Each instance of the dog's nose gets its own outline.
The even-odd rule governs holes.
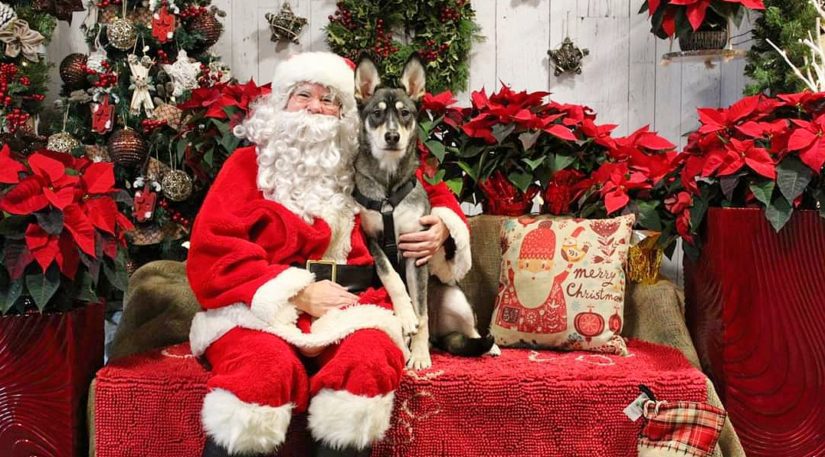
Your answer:
[[[385,133],[385,140],[388,145],[397,145],[400,139],[400,135],[398,132],[394,132],[390,131]]]

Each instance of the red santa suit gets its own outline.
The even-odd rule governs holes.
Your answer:
[[[368,290],[359,295],[359,304],[330,311],[315,320],[303,313],[289,300],[316,278],[304,266],[307,260],[331,259],[351,265],[369,265],[373,263],[360,228],[360,215],[316,217],[309,222],[264,194],[255,183],[259,173],[255,146],[236,150],[222,168],[202,206],[193,229],[187,269],[190,284],[204,310],[194,317],[190,334],[193,354],[204,355],[213,369],[201,414],[206,434],[233,453],[271,453],[283,442],[292,412],[309,411],[309,427],[314,437],[332,446],[364,448],[383,436],[390,423],[394,390],[398,387],[405,365],[407,350],[400,327],[384,288]],[[456,245],[455,255],[447,260],[443,248],[430,260],[431,270],[443,280],[460,279],[470,267],[469,231],[458,203],[445,185],[431,186],[421,179],[437,215],[445,222]],[[343,79],[321,74],[306,74],[312,66],[304,64],[291,72],[292,81],[312,81],[336,88],[344,99],[352,94],[352,69]],[[297,348],[323,351],[312,361],[319,370],[310,377]],[[302,56],[322,54],[308,53],[291,58],[287,64]],[[279,84],[286,85],[290,79],[282,76]],[[345,101],[343,110],[354,110]]]

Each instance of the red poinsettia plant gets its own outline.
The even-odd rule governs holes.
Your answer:
[[[125,290],[126,284],[124,233],[132,228],[131,222],[117,208],[114,170],[111,163],[93,163],[87,159],[45,150],[36,152],[25,158],[16,156],[6,144],[0,151],[0,197],[2,248],[0,275],[0,314],[12,311],[25,312],[32,306],[40,310],[66,310],[79,303],[97,301],[114,289]]]
[[[680,160],[679,171],[684,190],[670,196],[670,201],[676,202],[683,237],[695,245],[698,240],[695,236],[703,220],[708,207],[756,207],[764,209],[766,217],[778,232],[797,209],[818,209],[825,218],[825,180],[822,175],[825,158],[825,93],[804,93],[780,95],[771,98],[760,95],[747,97],[726,108],[702,108],[698,110],[700,127],[689,135],[688,142]]]
[[[680,184],[673,171],[677,161],[673,144],[644,127],[625,137],[614,138],[611,133],[617,126],[610,124],[597,124],[594,111],[583,105],[562,104],[549,100],[546,92],[515,92],[504,85],[499,92],[489,96],[482,90],[471,94],[472,107],[458,108],[449,92],[436,95],[426,94],[423,99],[420,126],[421,150],[428,176],[434,181],[442,180],[464,201],[485,203],[485,211],[513,215],[529,212],[534,195],[541,193],[544,211],[556,215],[598,218],[636,212],[639,227],[661,232],[660,245],[669,249],[676,237],[675,216],[665,208],[663,201]]]
[[[211,183],[223,163],[242,141],[232,133],[233,128],[247,116],[254,101],[270,92],[270,85],[258,86],[252,79],[245,84],[233,83],[225,83],[194,89],[188,99],[178,105],[182,112],[183,123],[178,137],[175,142],[188,167],[193,170],[196,178],[205,183]]]
[[[764,10],[765,7],[762,0],[645,0],[640,12],[648,11],[651,21],[651,32],[660,38],[672,38],[677,37],[684,38],[699,30],[726,30],[729,20],[732,20],[738,27],[746,10]]]

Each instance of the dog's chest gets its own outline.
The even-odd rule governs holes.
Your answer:
[[[418,192],[423,192],[420,188],[416,188],[403,200],[396,206],[392,212],[395,238],[397,239],[400,233],[405,233],[419,231],[425,228],[419,221],[421,217],[429,212],[426,203],[426,195],[422,196],[414,195]],[[362,227],[369,238],[378,238],[384,233],[384,219],[381,213],[376,211],[361,207]],[[384,210],[388,210],[389,206],[385,205]],[[425,204],[419,204],[423,200]]]

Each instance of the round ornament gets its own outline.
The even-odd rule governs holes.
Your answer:
[[[137,39],[135,28],[131,22],[122,18],[118,18],[111,22],[107,27],[106,35],[109,41],[115,48],[125,51],[133,48]]]
[[[212,13],[203,13],[192,18],[187,29],[191,33],[197,33],[203,38],[199,41],[203,49],[208,48],[214,45],[218,40],[222,32],[222,26],[215,15]]]
[[[4,3],[0,3],[0,30],[2,30],[12,21],[17,18],[17,14],[12,7]]]
[[[84,153],[85,157],[95,163],[102,162],[110,162],[112,161],[108,151],[103,145],[84,145]]]
[[[88,59],[87,55],[79,53],[72,53],[65,57],[62,61],[59,67],[59,74],[66,87],[71,91],[85,88],[88,84],[86,72],[86,67]]]
[[[179,202],[186,200],[192,195],[192,181],[188,174],[181,170],[174,170],[165,174],[161,181],[162,190],[165,197],[172,201]]]
[[[73,136],[67,132],[60,132],[49,136],[47,143],[47,149],[52,151],[65,153],[69,153],[76,148],[80,146],[80,142]]]
[[[148,152],[146,142],[139,133],[134,130],[128,128],[124,128],[117,131],[111,135],[107,143],[107,147],[110,155],[115,163],[124,167],[133,167],[143,163]]]
[[[621,331],[622,325],[622,318],[619,314],[617,308],[613,315],[610,316],[608,324],[608,328],[613,332],[617,334]]]
[[[601,334],[604,329],[604,319],[600,314],[593,312],[591,308],[589,311],[577,314],[574,319],[574,326],[578,333],[585,337],[586,341],[590,342],[592,338]]]

